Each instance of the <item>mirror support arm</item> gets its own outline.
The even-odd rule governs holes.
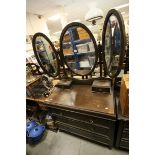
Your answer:
[[[102,78],[102,44],[101,46],[100,42],[98,42],[98,47],[97,47],[99,58],[100,72],[100,78]]]
[[[57,52],[59,56],[60,61],[59,59],[60,65],[61,67],[62,65],[64,77],[67,78],[68,77],[67,73],[65,69],[64,62],[61,60],[63,60],[62,57],[60,50],[57,51],[59,52]]]

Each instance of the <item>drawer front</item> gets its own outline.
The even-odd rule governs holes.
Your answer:
[[[129,148],[129,127],[128,129],[129,125],[129,121],[123,120],[118,120],[117,130],[116,141],[115,146],[118,148],[123,148],[128,150]]]
[[[77,127],[93,132],[108,136],[110,137],[110,130],[112,130],[108,127],[107,127],[96,125],[93,123],[89,123],[82,121],[81,121],[74,119],[62,116],[61,118],[59,115],[55,115],[54,117],[56,121],[62,122],[73,126],[76,127]]]
[[[92,87],[92,91],[101,92],[110,93],[111,92],[110,88],[102,88],[96,87]]]
[[[129,131],[127,130],[123,130],[122,134],[122,138],[129,139]]]
[[[103,118],[90,115],[85,114],[80,112],[78,112],[67,110],[62,110],[54,108],[52,108],[51,113],[52,111],[53,115],[55,114],[61,116],[69,117],[74,119],[84,121],[88,123],[92,123],[97,124],[101,126],[109,127],[113,127],[115,124],[115,120]]]
[[[111,147],[112,142],[108,137],[104,137],[100,135],[98,135],[92,132],[89,132],[85,130],[78,128],[76,128],[72,126],[65,124],[66,123],[57,122],[57,124],[60,130],[63,130],[79,136],[82,137],[86,138],[90,140],[98,142],[106,145],[110,145]]]
[[[129,149],[129,141],[126,139],[121,139],[120,146],[122,148]]]
[[[129,121],[125,121],[124,124],[124,128],[129,130]]]

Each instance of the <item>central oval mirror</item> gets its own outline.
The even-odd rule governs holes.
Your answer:
[[[69,24],[63,29],[63,30],[61,34],[60,41],[60,50],[63,54],[63,58],[65,63],[70,70],[71,71],[77,75],[88,75],[92,73],[94,69],[97,62],[98,55],[97,54],[97,47],[96,42],[90,30],[84,25],[80,23],[74,22]]]
[[[32,43],[35,56],[40,66],[46,74],[50,75],[48,76],[56,77],[59,73],[58,59],[57,58],[56,51],[53,44],[52,43],[46,35],[42,33],[36,33],[33,37]]]
[[[125,47],[125,28],[123,20],[121,13],[116,10],[113,9],[109,11],[105,19],[103,30],[102,41],[103,43],[104,59],[105,64],[104,65],[107,72],[110,77],[115,77],[120,73],[122,66],[124,57]]]

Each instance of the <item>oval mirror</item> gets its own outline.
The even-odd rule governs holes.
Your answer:
[[[109,11],[105,19],[103,29],[102,37],[102,41],[104,57],[104,66],[107,73],[110,77],[115,77],[120,73],[122,66],[124,58],[125,46],[125,28],[123,20],[121,13],[116,10],[113,9]]]
[[[44,72],[50,76],[55,77],[59,74],[59,69],[57,56],[56,51],[53,44],[52,43],[46,35],[42,33],[36,33],[33,37],[32,42],[34,53],[37,60],[40,66],[43,70]]]
[[[68,24],[63,30],[61,34],[60,41],[60,50],[63,54],[63,58],[66,65],[69,69],[72,72],[77,75],[88,75],[92,73],[94,69],[97,62],[98,55],[97,54],[97,47],[96,42],[91,32],[86,26],[82,24],[77,22],[73,22],[73,23]]]

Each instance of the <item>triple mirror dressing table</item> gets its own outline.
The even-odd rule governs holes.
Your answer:
[[[123,19],[121,13],[116,10],[112,9],[107,14],[104,22],[102,36],[102,46],[97,44],[91,31],[82,23],[74,22],[67,25],[63,30],[60,37],[60,50],[56,50],[53,44],[45,34],[41,33],[36,33],[33,37],[32,43],[35,56],[41,68],[45,74],[52,78],[52,86],[47,95],[43,95],[39,97],[35,97],[32,95],[27,96],[27,102],[36,102],[42,108],[51,113],[53,119],[58,127],[59,130],[82,137],[91,141],[106,145],[111,149],[114,144],[114,138],[116,123],[116,114],[115,95],[113,87],[114,81],[119,74],[121,70],[123,62],[125,47],[125,28]]]

